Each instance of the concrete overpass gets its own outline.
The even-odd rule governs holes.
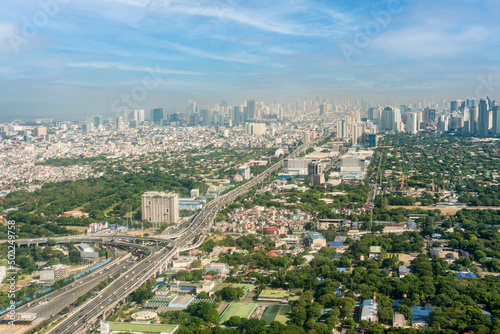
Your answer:
[[[283,165],[283,159],[243,185],[218,198],[208,202],[192,220],[185,231],[171,244],[171,250],[164,248],[154,252],[110,284],[109,288],[103,291],[79,312],[70,316],[48,332],[50,333],[59,334],[65,333],[70,334],[76,334],[89,332],[116,309],[122,305],[129,294],[142,285],[150,278],[167,269],[168,264],[180,250],[188,248],[192,240],[199,235],[204,236],[204,231],[212,224],[217,213],[237,198],[263,182]],[[287,157],[293,158],[304,152],[316,142],[311,142],[300,146]]]

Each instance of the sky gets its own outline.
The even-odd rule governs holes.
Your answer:
[[[211,107],[223,100],[233,105],[252,98],[258,101],[290,101],[321,96],[327,99],[363,99],[377,103],[408,103],[423,99],[434,100],[489,96],[494,98],[500,89],[500,39],[498,19],[500,1],[388,0],[380,1],[274,0],[35,0],[1,0],[0,5],[0,121],[49,117],[56,119],[81,119],[96,114],[107,116],[124,109],[149,109],[156,106],[183,108],[189,100],[196,100],[198,107]]]

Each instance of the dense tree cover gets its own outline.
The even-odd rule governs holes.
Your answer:
[[[459,201],[474,206],[500,206],[500,186],[494,181],[492,172],[500,170],[500,151],[496,141],[478,141],[471,138],[429,134],[410,135],[402,133],[384,135],[383,146],[378,150],[382,156],[379,170],[392,170],[392,175],[386,176],[381,174],[382,188],[386,189],[392,186],[400,191],[401,177],[405,175],[405,186],[419,188],[438,189],[455,190],[459,196]],[[437,202],[439,198],[429,193],[419,199],[422,205],[429,205]],[[393,204],[397,205],[410,205],[408,204]]]
[[[245,295],[245,291],[240,287],[233,288],[233,287],[226,286],[223,289],[216,291],[215,295],[223,300],[228,301],[234,301],[238,300]]]
[[[145,303],[146,301],[150,299],[155,295],[153,291],[152,290],[155,285],[156,285],[156,281],[154,278],[149,280],[131,294],[131,299],[135,302],[139,304]]]

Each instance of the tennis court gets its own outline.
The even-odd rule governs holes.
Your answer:
[[[224,311],[220,317],[218,321],[219,323],[223,323],[233,316],[239,316],[243,318],[247,318],[247,319],[251,316],[258,304],[256,303],[242,303],[234,302],[236,303],[231,303]]]

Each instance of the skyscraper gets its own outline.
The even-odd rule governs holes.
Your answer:
[[[496,106],[492,108],[492,131],[494,135],[499,135],[500,133],[500,106]]]
[[[476,105],[472,105],[474,106],[469,107],[469,133],[475,135],[473,134],[477,134],[478,130],[478,106]]]
[[[247,115],[246,120],[255,120],[255,102],[253,99],[247,101]]]
[[[186,107],[186,112],[188,116],[189,116],[193,115],[196,111],[196,102],[194,101],[189,100]]]
[[[408,114],[407,112],[406,130],[406,133],[413,134],[419,133],[418,132],[418,116],[417,114],[413,112],[409,112]]]
[[[488,136],[489,126],[489,110],[487,101],[483,99],[481,99],[479,103],[478,112],[478,135],[482,137],[484,137]]]
[[[102,117],[100,116],[95,116],[94,119],[94,126],[95,128],[99,128],[102,124]]]
[[[151,116],[151,120],[156,124],[161,124],[163,120],[164,115],[163,114],[163,108],[154,108],[156,109],[152,109]]]
[[[399,131],[399,124],[401,120],[401,114],[395,109],[391,107],[387,107],[382,110],[382,114],[381,121],[379,125],[381,130],[390,131],[395,131],[395,132]]]

